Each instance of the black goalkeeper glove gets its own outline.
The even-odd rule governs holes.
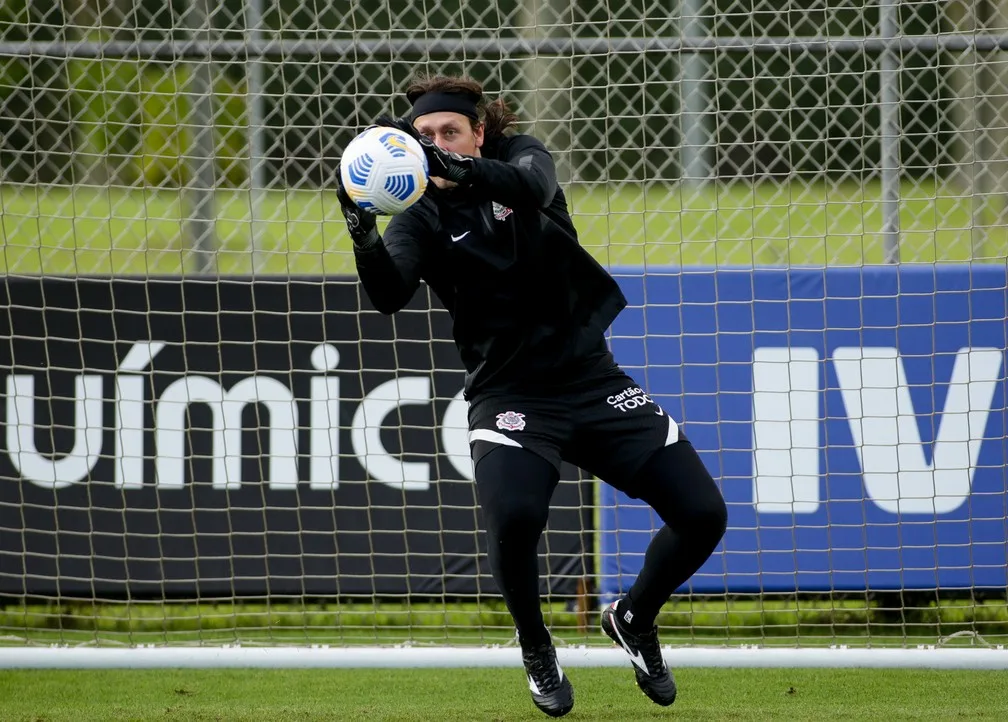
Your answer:
[[[420,143],[423,148],[428,161],[429,175],[433,177],[437,177],[452,181],[461,186],[467,186],[471,184],[475,163],[472,157],[464,156],[454,152],[449,152],[442,149],[425,136],[421,136]]]
[[[386,127],[395,128],[409,135],[415,139],[419,140],[420,134],[412,124],[408,118],[404,117],[393,117],[389,115],[381,115],[376,120],[374,125],[382,127]]]
[[[444,150],[439,147],[429,138],[419,133],[407,118],[394,118],[383,114],[376,121],[376,125],[396,128],[408,134],[418,141],[423,149],[428,163],[428,175],[452,181],[461,186],[465,186],[471,183],[475,163],[473,158]]]
[[[338,165],[336,170],[337,188],[337,195],[352,241],[357,248],[364,250],[374,247],[381,240],[377,228],[376,216],[372,213],[362,209],[353,202],[346,191],[341,178],[341,169]]]

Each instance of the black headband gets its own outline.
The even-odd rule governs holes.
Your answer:
[[[431,91],[419,96],[413,103],[412,116],[414,120],[420,116],[436,112],[452,112],[461,114],[474,120],[478,120],[478,114],[476,105],[478,98],[468,94]]]

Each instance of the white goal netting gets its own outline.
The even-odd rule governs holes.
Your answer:
[[[468,74],[508,101],[523,123],[552,149],[582,244],[615,274],[631,303],[610,332],[616,359],[686,427],[729,501],[729,529],[722,546],[661,615],[662,640],[673,646],[842,648],[999,646],[1008,635],[1005,480],[1008,162],[1008,11],[1000,1],[863,5],[689,0],[676,6],[600,2],[352,3],[349,8],[288,2],[83,0],[57,4],[12,0],[0,7],[0,401],[0,639],[17,647],[329,647],[479,647],[513,644],[514,631],[489,575],[465,436],[466,410],[448,318],[424,290],[393,320],[374,313],[359,288],[333,182],[341,148],[379,113],[407,111],[400,89],[415,70]],[[649,510],[568,467],[541,548],[542,589],[553,634],[571,649],[601,645],[595,611],[629,587],[659,521]]]

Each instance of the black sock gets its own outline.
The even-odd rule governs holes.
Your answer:
[[[488,533],[488,543],[494,551],[488,555],[494,578],[515,624],[523,651],[552,642],[542,614],[539,590],[539,573],[537,551],[538,533],[512,528]]]
[[[648,630],[639,628],[640,622],[635,626],[634,620],[639,618],[634,614],[632,602],[628,594],[620,599],[617,605],[615,613],[620,623],[635,633],[640,633]]]
[[[667,525],[658,531],[646,550],[644,564],[637,578],[625,597],[618,604],[617,613],[621,622],[637,635],[651,631],[661,608],[671,595],[706,559],[706,553],[698,565],[695,560],[695,556],[682,553],[682,543]]]
[[[539,575],[536,543],[529,544],[527,540],[513,538],[502,538],[498,554],[491,555],[490,560],[494,568],[493,573],[516,627],[522,649],[527,650],[552,642],[544,621],[541,608],[539,592]]]

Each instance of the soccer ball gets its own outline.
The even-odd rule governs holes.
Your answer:
[[[426,157],[419,142],[403,131],[393,128],[379,126],[366,129],[354,138],[346,148],[341,159],[340,169],[342,182],[350,198],[362,209],[385,215],[393,215],[403,212],[421,197],[428,183],[428,167]]]

